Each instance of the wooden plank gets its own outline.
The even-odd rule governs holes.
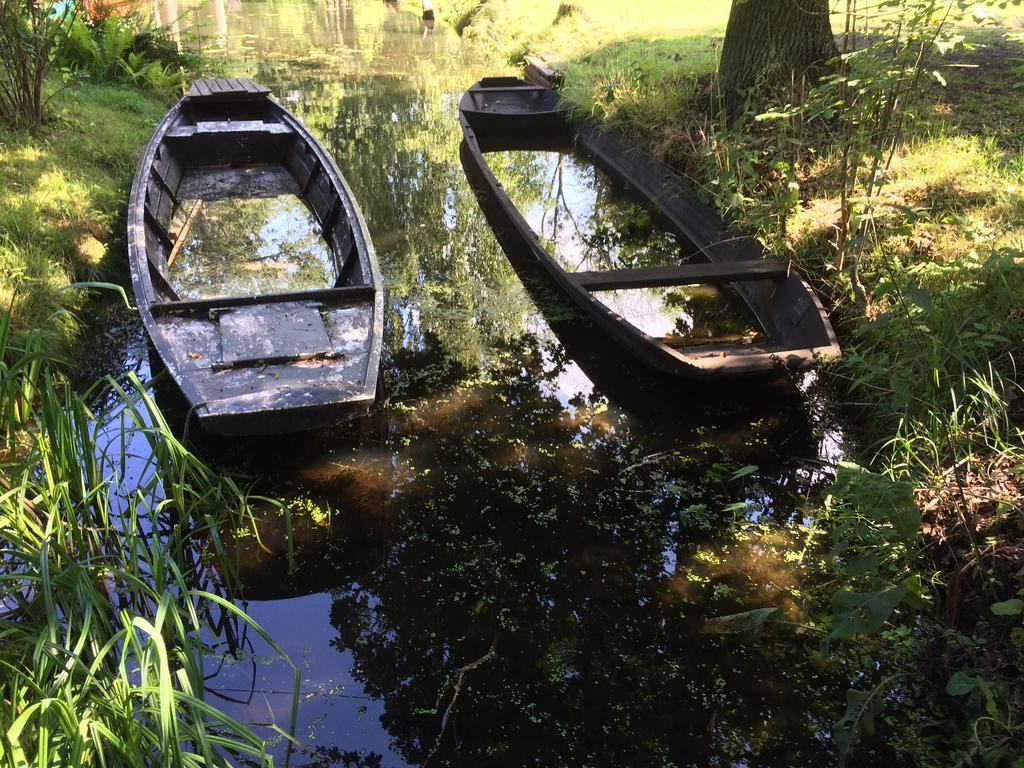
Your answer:
[[[243,367],[261,363],[274,364],[325,357],[333,354],[333,347],[316,302],[282,302],[280,303],[233,308],[218,315],[222,342],[222,352],[220,364],[214,364],[214,369]]]
[[[527,56],[524,74],[526,80],[537,85],[551,89],[560,86],[564,79],[564,64],[557,64],[549,63],[543,56]]]
[[[505,88],[523,85],[523,83],[519,78],[507,77],[498,77],[494,78],[482,78],[479,82],[470,89],[475,91],[479,88],[495,88],[493,87]]]
[[[784,279],[789,273],[789,264],[785,262],[764,260],[750,260],[718,263],[686,264],[675,266],[570,273],[577,284],[589,291],[597,291],[695,284],[715,284],[753,280]]]
[[[166,263],[168,268],[172,267],[181,249],[185,243],[195,217],[199,212],[203,205],[203,200],[196,200],[175,240],[173,247],[166,259]]]
[[[151,174],[155,179],[166,195],[171,199],[172,203],[176,206],[178,201],[176,196],[163,176],[157,169],[155,164],[151,166]]]
[[[306,199],[314,181],[314,177],[317,176],[321,169],[321,162],[319,157],[315,157],[315,160],[309,175],[305,181],[300,196],[301,199]]]
[[[336,196],[332,205],[329,211],[322,222],[322,226],[326,237],[334,225],[337,218],[340,214],[343,207],[340,198]]]
[[[372,299],[376,289],[371,285],[358,285],[293,292],[247,296],[225,297],[187,301],[155,303],[149,306],[154,316],[163,316],[176,314],[199,315],[206,314],[213,310],[235,307],[296,301],[316,300],[326,302],[354,301],[364,299]]]
[[[224,101],[253,100],[264,97],[270,94],[270,89],[243,78],[216,78],[212,79],[198,79],[193,82],[187,93],[187,97],[200,101]]]
[[[186,126],[177,126],[167,131],[166,136],[174,138],[188,138],[203,134],[229,134],[233,136],[240,134],[270,134],[281,135],[293,133],[291,128],[281,123],[268,123],[258,120],[238,121],[208,121]]]
[[[147,223],[152,226],[157,236],[169,251],[173,247],[173,243],[162,224],[160,223],[147,206],[144,210],[144,218]],[[148,254],[152,259],[154,255]]]
[[[547,92],[551,89],[531,84],[530,85],[512,86],[500,86],[473,88],[474,92],[485,93],[491,95],[506,93],[528,93]]]
[[[671,335],[656,339],[667,346],[678,349],[698,347],[705,347],[713,345],[731,345],[731,347],[747,347],[755,343],[762,335],[754,333],[752,334],[726,334],[708,337]],[[762,347],[757,351],[764,351]]]

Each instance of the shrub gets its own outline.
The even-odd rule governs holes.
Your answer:
[[[68,40],[64,31],[73,25],[76,15],[75,6],[68,2],[53,2],[26,0],[0,0],[0,87],[0,120],[12,125],[24,124],[37,127],[42,121],[47,99],[43,98],[44,85],[51,68]]]
[[[62,51],[61,64],[80,77],[85,77],[100,83],[125,83],[158,91],[180,90],[184,86],[188,71],[194,68],[194,56],[180,52],[175,44],[152,30],[137,31],[137,25],[132,18],[111,14],[100,20],[86,21],[78,18],[67,28],[66,43]]]

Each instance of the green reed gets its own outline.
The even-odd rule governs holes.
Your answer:
[[[205,766],[237,763],[273,765],[254,724],[237,722],[206,701],[204,687],[213,662],[237,648],[246,629],[263,637],[284,659],[286,655],[230,598],[235,587],[231,557],[217,533],[225,525],[246,523],[246,496],[232,480],[212,472],[175,438],[140,380],[131,376],[126,387],[109,381],[114,403],[101,419],[52,371],[37,348],[10,349],[7,316],[0,316],[0,412],[6,441],[0,462],[0,766]],[[298,672],[295,668],[291,731],[294,727],[298,696]],[[132,447],[143,455],[126,458]]]
[[[889,309],[859,330],[834,371],[847,379],[852,396],[873,413],[873,426],[867,436],[876,440],[879,464],[893,476],[935,479],[946,469],[983,456],[1011,456],[1024,454],[1021,432],[1011,415],[1011,404],[1022,396],[1015,354],[1024,339],[1024,313],[1019,302],[1024,283],[1017,259],[1019,251],[952,259],[942,264],[907,267],[892,265],[876,294],[888,298]]]

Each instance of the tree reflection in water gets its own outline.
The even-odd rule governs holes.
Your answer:
[[[829,726],[838,718],[849,680],[840,663],[817,654],[818,638],[795,627],[815,611],[816,545],[796,523],[814,473],[800,458],[819,455],[803,404],[781,399],[747,410],[750,390],[727,393],[712,406],[691,392],[649,384],[640,373],[608,364],[616,359],[561,307],[535,287],[529,294],[488,231],[458,162],[457,94],[482,73],[447,31],[420,38],[418,4],[334,0],[325,6],[274,0],[228,15],[227,49],[251,53],[252,72],[303,118],[334,155],[366,214],[388,286],[384,402],[369,418],[315,435],[196,446],[211,458],[253,475],[256,490],[295,499],[290,517],[263,515],[260,541],[240,537],[240,577],[251,600],[330,592],[336,663],[382,705],[380,724],[395,756],[412,765],[553,766],[817,765],[829,762]],[[515,201],[540,200],[551,181],[542,164],[521,155],[496,161],[496,171]],[[320,737],[292,765],[372,766],[393,764],[392,757]],[[781,611],[756,639],[726,633],[710,618],[776,605]],[[304,701],[302,706],[338,721],[360,713]],[[630,223],[611,220],[615,200],[599,199],[612,235]],[[296,621],[286,602],[275,619],[285,628]]]
[[[394,529],[380,565],[336,591],[331,615],[339,649],[351,651],[364,689],[386,705],[382,721],[399,753],[411,763],[486,765],[659,765],[718,764],[795,765],[827,758],[821,737],[837,714],[819,702],[840,701],[846,684],[790,632],[764,634],[752,643],[709,631],[708,618],[766,605],[782,605],[790,621],[800,621],[803,606],[795,591],[812,575],[811,566],[785,562],[786,533],[746,533],[723,508],[730,502],[755,495],[767,509],[792,509],[792,496],[801,490],[795,473],[759,474],[755,484],[731,479],[737,465],[711,446],[680,447],[597,408],[581,407],[571,416],[545,387],[558,373],[529,337],[482,381],[456,389],[432,411],[414,410],[401,430],[404,461],[419,470],[388,501]]]

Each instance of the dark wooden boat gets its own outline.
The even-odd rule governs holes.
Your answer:
[[[128,250],[133,287],[138,308],[157,353],[206,430],[219,434],[267,434],[303,430],[366,414],[375,399],[382,344],[383,310],[382,282],[371,240],[353,194],[326,151],[297,119],[270,97],[269,90],[245,79],[198,80],[161,121],[144,150],[131,192],[128,216]],[[176,261],[196,207],[218,201],[278,196],[290,199],[313,226],[312,236],[324,255],[324,285],[276,291],[276,277],[266,278],[275,288],[252,295],[207,295],[184,298],[174,289]],[[265,257],[246,266],[260,270]]]
[[[757,240],[728,231],[716,213],[700,202],[686,182],[668,168],[621,138],[589,122],[571,120],[557,92],[515,78],[485,78],[471,87],[460,100],[460,118],[464,137],[460,151],[463,167],[494,233],[513,265],[537,265],[603,334],[652,369],[679,379],[710,382],[774,377],[808,368],[818,360],[839,356],[839,347],[829,320],[814,292],[788,263],[766,259]],[[488,167],[485,152],[512,149],[574,150],[581,152],[646,206],[654,219],[676,236],[695,262],[670,266],[589,272],[566,272],[544,247]],[[763,326],[765,340],[747,344],[734,340],[690,346],[676,338],[655,338],[641,331],[601,302],[601,291],[696,284],[726,285],[732,288]]]

